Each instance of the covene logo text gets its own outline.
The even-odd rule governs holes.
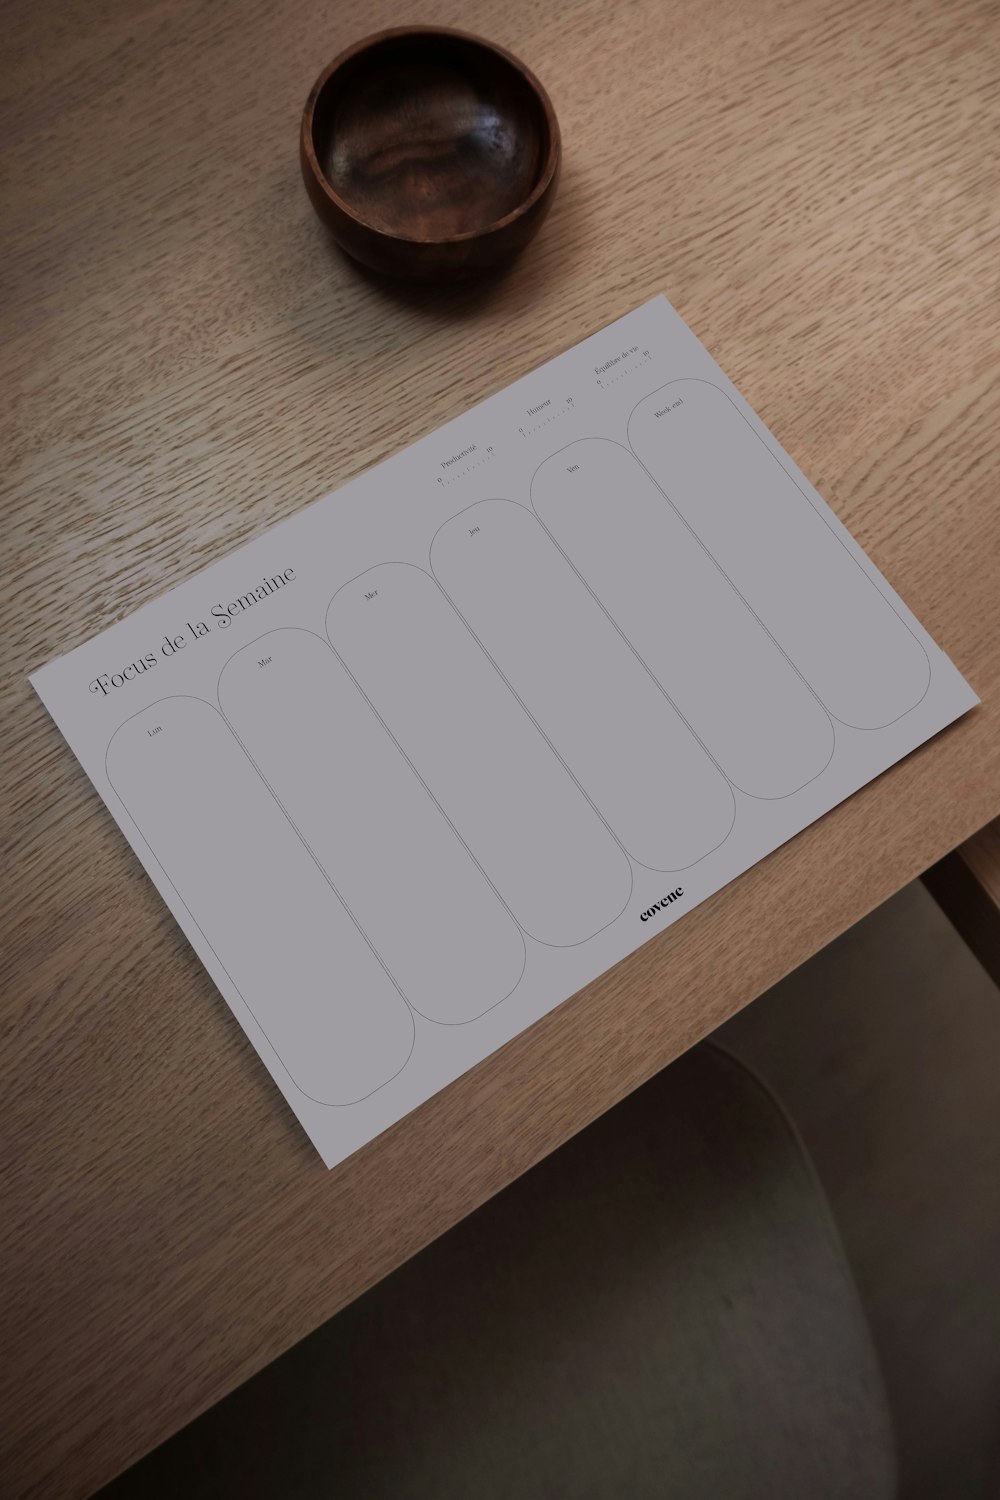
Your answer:
[[[682,888],[678,887],[655,903],[640,915],[640,920],[645,922],[655,915],[656,912],[666,908],[670,904],[682,897],[684,893]]]

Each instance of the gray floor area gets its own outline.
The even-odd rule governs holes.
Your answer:
[[[777,1361],[755,1311],[779,1304],[807,1268],[800,1208],[764,1217],[784,1226],[777,1241],[745,1240],[746,1206],[765,1204],[767,1176],[755,1167],[749,1186],[703,1192],[752,1149],[750,1125],[724,1117],[692,1054],[440,1242],[111,1487],[106,1500],[156,1500],[183,1493],[207,1500],[327,1500],[339,1496],[465,1496],[483,1484],[439,1484],[440,1470],[416,1484],[440,1418],[450,1435],[465,1432],[466,1464],[476,1476],[510,1468],[506,1450],[487,1462],[474,1446],[490,1437],[475,1380],[467,1391],[445,1377],[450,1351],[466,1349],[464,1369],[489,1371],[489,1389],[527,1407],[495,1414],[494,1432],[532,1433],[531,1412],[543,1413],[547,1441],[560,1414],[604,1409],[590,1386],[602,1371],[576,1321],[578,1307],[606,1307],[597,1329],[620,1326],[627,1335],[607,1369],[632,1383],[627,1407],[639,1420],[684,1348],[684,1371],[732,1372],[742,1358],[718,1342],[734,1325],[728,1313],[716,1330],[702,1276],[729,1310],[747,1304],[756,1333],[739,1346],[756,1360],[753,1400]],[[825,1189],[863,1304],[892,1408],[903,1500],[997,1500],[1000,1490],[1000,995],[920,885],[910,887],[729,1023],[715,1039],[762,1077],[795,1122]],[[379,1381],[409,1318],[411,1412],[396,1390],[392,1414],[364,1384],[365,1370]],[[619,1493],[578,1480],[545,1488],[533,1458],[510,1500]],[[872,1500],[872,1484],[837,1480],[827,1468],[797,1499]],[[797,1422],[798,1377],[754,1430],[757,1436]],[[656,1377],[632,1359],[661,1325],[676,1338]],[[685,1153],[714,1138],[725,1148],[715,1169],[687,1170]],[[743,1463],[739,1482],[683,1489],[703,1500],[725,1500],[746,1488]],[[842,1310],[822,1336],[824,1370],[851,1317]],[[656,1213],[642,1234],[642,1207],[659,1200],[676,1210],[665,1239]],[[591,1229],[570,1258],[560,1248],[581,1211]],[[845,1417],[836,1427],[838,1457],[862,1455]],[[693,1402],[711,1426],[726,1404],[718,1389]],[[705,1247],[716,1247],[738,1275],[724,1297],[720,1272]],[[372,1490],[367,1456],[375,1451],[394,1483]],[[708,1337],[716,1356],[691,1363],[695,1337]],[[471,1426],[447,1406],[468,1399],[477,1416]],[[698,1327],[677,1336],[689,1307],[698,1308]],[[663,1141],[651,1155],[646,1149],[651,1119]],[[484,1286],[483,1267],[496,1246],[493,1282]],[[349,1402],[339,1438],[329,1415],[345,1406]],[[662,1489],[624,1485],[621,1499]],[[697,1252],[687,1265],[680,1223]],[[674,1392],[665,1406],[673,1420],[683,1404]],[[657,1088],[675,1114],[660,1120]],[[648,1414],[639,1423],[644,1436],[657,1427]],[[637,1191],[651,1171],[656,1193]],[[697,1234],[699,1201],[710,1217]],[[658,1306],[673,1285],[676,1307]],[[618,1246],[618,1220],[629,1232]],[[667,1253],[671,1274],[655,1258]]]
[[[743,1064],[715,1047],[695,1048],[257,1376],[111,1488],[105,1500],[413,1500],[896,1500],[893,1438],[875,1353],[815,1172],[775,1098]]]
[[[717,1038],[762,1075],[794,1117],[827,1191],[874,1335],[897,1430],[903,1500],[991,1500],[1000,1494],[1000,994],[921,886],[910,886],[723,1028]]]

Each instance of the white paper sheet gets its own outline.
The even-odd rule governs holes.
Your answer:
[[[345,1157],[975,704],[977,698],[663,298],[635,311],[412,447],[273,529],[34,675],[33,684],[328,1166]]]

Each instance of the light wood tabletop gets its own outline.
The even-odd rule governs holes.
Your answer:
[[[3,399],[2,1096],[0,1490],[6,1497],[83,1497],[318,1325],[1000,812],[1000,11],[993,0],[681,0],[438,3],[431,19],[485,33],[521,56],[549,88],[564,132],[564,183],[538,240],[501,280],[429,294],[378,284],[331,248],[306,199],[296,158],[299,112],[320,66],[360,33],[428,16],[398,1],[98,0],[86,7],[14,0],[5,7],[3,62]],[[326,1171],[30,687],[27,673],[662,289],[984,700],[982,705],[330,1173]]]

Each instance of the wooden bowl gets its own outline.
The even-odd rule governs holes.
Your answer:
[[[317,79],[303,112],[300,149],[303,178],[313,206],[344,251],[372,269],[410,279],[447,279],[497,266],[522,249],[537,231],[555,196],[561,156],[560,132],[550,100],[533,73],[504,49],[462,31],[414,26],[388,30],[362,40],[338,56]]]

